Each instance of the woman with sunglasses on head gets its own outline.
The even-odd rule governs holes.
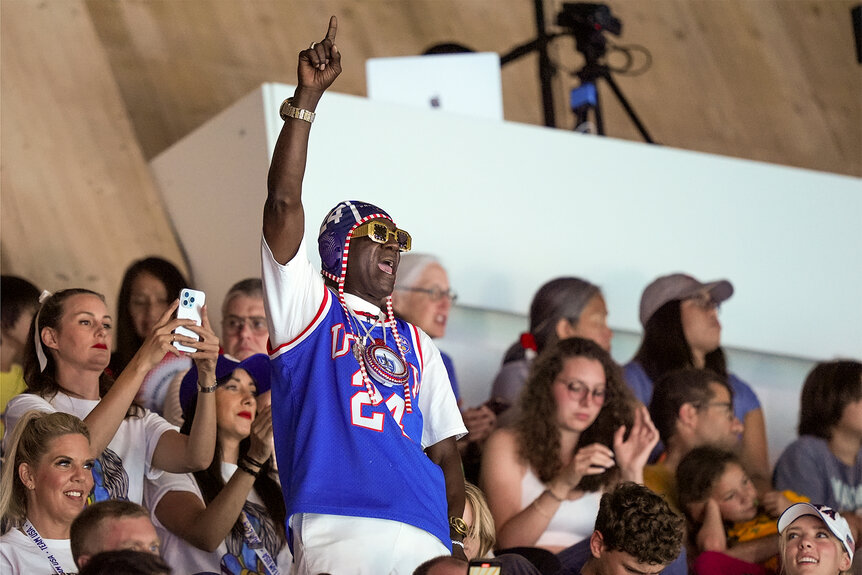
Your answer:
[[[215,443],[214,432],[215,425],[214,374],[219,342],[210,328],[205,307],[201,327],[186,319],[171,319],[180,302],[176,300],[163,313],[141,347],[115,381],[106,372],[110,355],[113,322],[102,295],[86,289],[67,289],[46,297],[32,324],[24,368],[28,392],[15,397],[6,409],[9,426],[28,410],[67,412],[80,417],[89,426],[92,457],[97,458],[94,474],[96,485],[93,497],[96,501],[119,498],[141,503],[144,477],[157,477],[162,471],[186,472],[204,468],[211,461]],[[194,360],[199,368],[199,418],[190,435],[182,435],[160,416],[132,403],[145,376],[167,354],[180,355],[173,342],[196,349]],[[200,340],[173,333],[181,325],[196,333]]]
[[[401,257],[392,298],[394,313],[399,317],[423,330],[433,339],[445,337],[449,312],[457,297],[451,289],[447,272],[438,259],[431,255],[418,253],[407,253]],[[475,481],[477,477],[481,446],[493,430],[496,423],[496,415],[486,404],[461,411],[468,435],[458,442],[464,464],[466,478]],[[459,408],[462,404],[452,359],[441,350],[441,357],[448,373]]]
[[[639,406],[624,383],[618,368],[606,351],[593,341],[572,337],[552,344],[536,360],[521,399],[521,412],[515,427],[498,429],[487,441],[483,455],[481,480],[497,529],[497,547],[539,547],[555,553],[591,536],[602,493],[609,490],[620,480],[643,482],[643,465],[659,438],[645,407]]]
[[[741,439],[740,454],[744,466],[760,492],[764,493],[771,490],[770,474],[764,413],[758,398],[750,386],[735,375],[728,372],[724,352],[721,347],[721,324],[718,318],[718,306],[733,295],[733,286],[727,279],[704,283],[688,275],[677,273],[658,278],[645,288],[640,301],[640,319],[644,332],[640,347],[631,362],[624,367],[625,380],[638,399],[646,405],[651,402],[654,382],[670,371],[682,368],[708,368],[726,378],[733,390],[735,416],[743,423],[744,429]]]
[[[91,452],[88,429],[81,420],[70,414],[29,411],[21,416],[8,435],[9,443],[0,483],[0,514],[11,528],[0,540],[0,573],[14,575],[36,573],[77,573],[70,546],[70,525],[83,509],[93,485],[92,469],[94,462]]]
[[[529,313],[529,331],[521,335],[520,339],[507,350],[503,360],[503,366],[493,382],[491,400],[503,408],[516,403],[527,380],[533,359],[546,348],[565,338],[578,337],[593,340],[605,351],[609,351],[613,334],[607,323],[608,310],[603,295],[597,286],[585,280],[574,277],[560,277],[549,281],[540,287],[533,297]],[[501,419],[507,423],[517,418],[517,409],[507,411]]]
[[[261,567],[275,565],[280,573],[288,574],[292,560],[285,536],[285,508],[280,488],[272,468],[273,443],[270,406],[258,409],[255,396],[270,389],[270,364],[267,354],[255,354],[238,363],[222,355],[217,359],[216,378],[217,439],[215,457],[207,469],[190,474],[164,474],[146,485],[146,501],[152,512],[153,522],[162,540],[162,556],[180,573],[276,573]],[[196,406],[195,389],[196,374],[194,367],[183,381],[180,393],[185,422],[181,431],[187,434],[195,419]]]

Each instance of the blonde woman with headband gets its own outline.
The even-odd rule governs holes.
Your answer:
[[[0,574],[51,573],[61,574],[78,572],[73,559],[69,540],[71,523],[81,511],[93,486],[92,468],[94,463],[89,440],[89,432],[81,420],[70,414],[29,411],[19,418],[9,437],[9,449],[3,469],[0,496],[0,514],[13,528],[0,538]]]
[[[171,319],[179,301],[169,306],[123,372],[113,382],[105,370],[110,359],[113,323],[102,295],[85,289],[67,289],[45,297],[31,327],[24,365],[28,392],[15,397],[7,407],[7,422],[11,427],[23,413],[32,409],[70,413],[82,419],[89,427],[91,455],[97,459],[93,473],[96,484],[92,499],[97,501],[119,498],[141,503],[144,477],[156,478],[162,471],[189,472],[205,468],[212,459],[215,446],[215,362],[219,346],[205,313],[200,327],[190,320]],[[198,416],[189,436],[184,436],[160,416],[133,404],[134,398],[146,374],[168,353],[180,354],[173,345],[174,340],[195,348],[194,359],[199,371]],[[201,337],[200,341],[173,333],[178,326],[185,326]]]

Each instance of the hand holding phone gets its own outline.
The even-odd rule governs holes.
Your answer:
[[[205,292],[187,288],[183,288],[180,292],[179,303],[177,314],[177,319],[192,319],[199,327],[202,323],[202,308],[205,302]],[[190,337],[199,341],[199,336],[187,328],[180,326],[175,331],[176,334]],[[197,351],[196,349],[183,344],[175,340],[173,344],[178,350],[189,353],[193,353]]]

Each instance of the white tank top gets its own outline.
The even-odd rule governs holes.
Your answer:
[[[539,547],[548,546],[562,546],[567,547],[589,537],[593,532],[602,492],[586,492],[581,498],[574,500],[567,500],[561,503],[544,533],[540,536],[535,545]],[[540,496],[547,486],[543,484],[529,467],[522,481],[522,492],[521,508],[524,509]]]

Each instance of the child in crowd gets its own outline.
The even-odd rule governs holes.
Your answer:
[[[788,446],[776,462],[773,480],[776,489],[790,489],[842,512],[850,527],[855,539],[859,540],[862,532],[862,362],[849,360],[819,363],[807,376],[801,392],[798,430],[799,438]]]
[[[808,500],[790,491],[766,493],[759,502],[756,489],[737,456],[733,452],[710,446],[702,446],[692,450],[680,462],[676,475],[679,503],[689,521],[693,549],[689,556],[695,558],[691,570],[698,575],[738,573],[774,574],[778,572],[778,542],[774,536],[777,532],[775,520],[791,503]]]
[[[797,503],[788,508],[778,520],[779,544],[783,567],[783,573],[787,575],[843,575],[849,573],[854,554],[855,544],[848,522],[839,514],[830,507],[805,503]]]

